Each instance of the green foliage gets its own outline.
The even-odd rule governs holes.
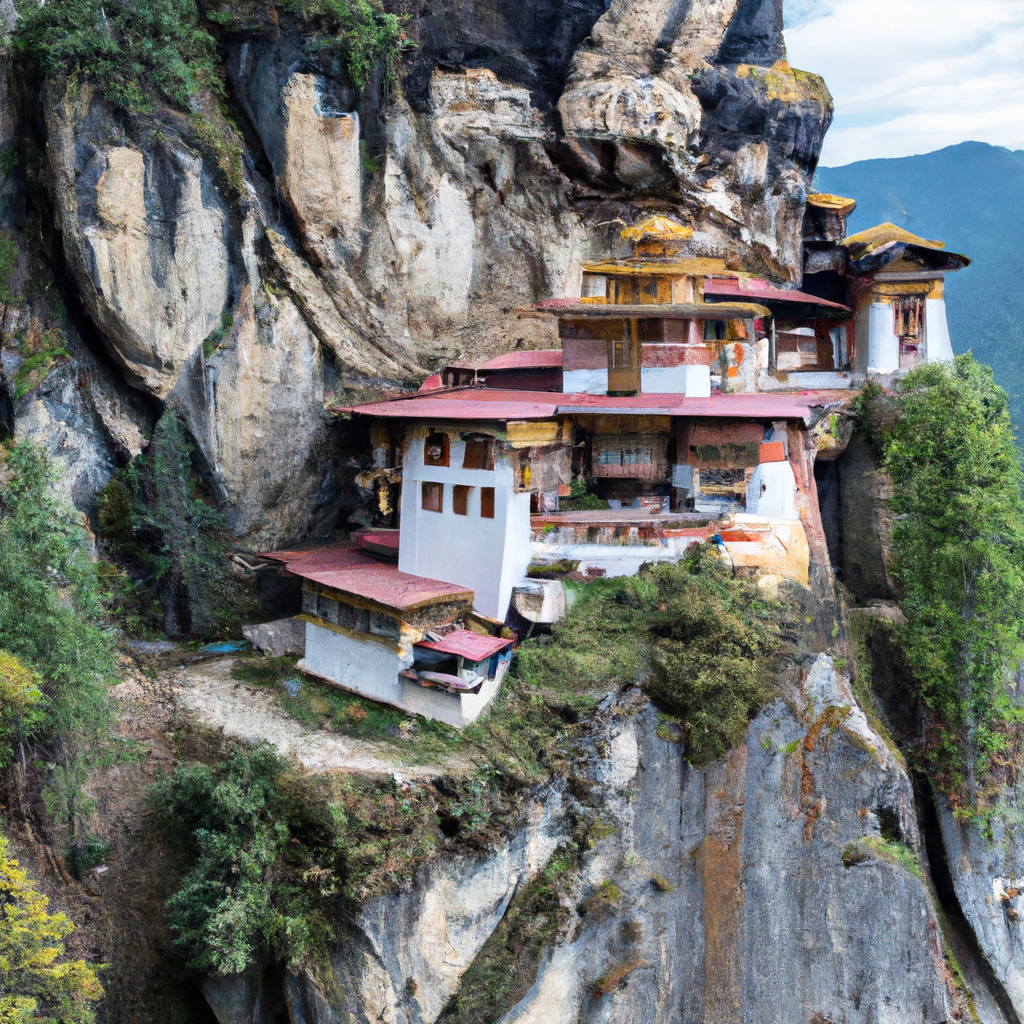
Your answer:
[[[844,867],[848,869],[871,859],[888,861],[897,864],[923,881],[924,876],[920,861],[915,852],[901,842],[876,836],[871,836],[849,844],[843,850],[840,858]]]
[[[98,534],[120,558],[127,560],[135,583],[133,595],[139,602],[139,613],[144,622],[161,626],[168,635],[186,633],[205,638],[223,634],[233,614],[241,611],[244,601],[234,584],[224,557],[225,538],[222,513],[201,499],[202,481],[193,464],[194,448],[183,425],[172,409],[166,410],[158,423],[147,451],[113,479],[100,495]],[[159,593],[159,604],[154,606],[152,597]]]
[[[31,735],[43,720],[42,695],[39,676],[6,651],[0,650],[0,769],[11,762],[14,744],[21,744],[27,736]]]
[[[22,736],[46,739],[50,749],[55,780],[67,797],[62,803],[72,826],[77,812],[77,795],[89,756],[102,747],[110,710],[105,687],[113,679],[114,651],[111,636],[102,629],[103,594],[94,564],[87,558],[81,514],[54,493],[57,472],[42,451],[25,442],[0,449],[0,647],[40,674],[45,700],[34,705],[42,713],[20,718]]]
[[[386,78],[390,80],[396,71],[399,43],[402,35],[399,17],[385,12],[379,0],[280,0],[283,9],[325,22],[325,31],[306,45],[313,52],[335,52],[342,55],[351,81],[360,90],[367,88],[375,68],[383,66]]]
[[[580,477],[572,480],[570,497],[559,500],[559,510],[567,511],[607,510],[608,506],[607,501],[600,498],[590,490],[593,482]]]
[[[218,326],[203,342],[204,358],[209,359],[219,349],[230,332],[234,322],[233,316],[229,313],[223,313]],[[241,186],[241,166],[239,153],[238,171],[239,175],[239,189]],[[222,137],[218,133],[218,138]]]
[[[233,125],[223,115],[212,117],[199,112],[192,112],[189,116],[189,121],[198,144],[215,160],[224,178],[226,190],[230,196],[239,199],[245,193],[245,181],[241,146],[237,140],[237,133]],[[207,358],[218,348],[234,324],[231,313],[224,313],[221,318],[219,325],[204,343],[204,352]]]
[[[994,384],[991,371],[965,354],[954,363],[924,366],[899,381],[891,398],[874,387],[863,392],[860,409],[894,482],[893,575],[899,584],[907,625],[899,630],[902,646],[925,700],[937,715],[941,732],[932,749],[933,763],[944,774],[946,788],[959,798],[973,802],[981,782],[1004,745],[1006,724],[1021,719],[1021,711],[1011,706],[1005,689],[1024,655],[1024,477],[1010,423],[1005,392]]]
[[[31,883],[10,853],[8,840],[0,833],[0,1020],[7,1024],[34,1024],[41,1021],[57,1024],[91,1024],[96,1019],[92,1007],[103,995],[95,967],[82,960],[70,961],[65,958],[65,941],[75,928],[63,914],[49,914],[47,899]]]
[[[201,89],[219,88],[216,76],[216,50],[214,40],[201,26],[195,0],[49,0],[43,5],[34,0],[15,0],[19,18],[12,42],[14,51],[31,59],[47,78],[62,81],[80,73],[97,85],[114,105],[134,111],[150,111],[153,91],[187,109],[194,94]]]
[[[582,589],[567,618],[555,628],[553,644],[523,646],[517,672],[523,683],[564,697],[566,706],[585,714],[610,687],[641,682],[657,704],[682,719],[687,732],[686,757],[696,768],[719,756],[741,740],[749,721],[772,696],[774,661],[779,649],[778,606],[768,603],[753,581],[731,576],[721,560],[705,547],[694,547],[680,564],[646,566],[638,576],[596,581]]]
[[[359,901],[397,886],[433,851],[438,840],[437,805],[445,799],[430,787],[402,788],[392,779],[374,780],[362,777],[331,778],[302,776],[268,744],[226,748],[214,766],[186,762],[155,788],[152,796],[170,834],[184,840],[190,868],[169,904],[171,927],[190,967],[214,974],[231,974],[244,970],[261,947],[293,966],[305,966],[327,980],[327,956],[344,901]]]
[[[71,357],[64,345],[64,340],[60,329],[55,326],[43,332],[28,332],[21,342],[21,354],[24,360],[15,375],[14,381],[16,398],[22,397],[43,382],[62,360],[67,362]]]
[[[11,281],[17,262],[19,254],[19,248],[17,242],[11,232],[4,230],[0,232],[0,305],[7,306],[15,300],[15,296],[11,293]],[[4,173],[2,167],[0,167],[0,173]]]
[[[104,863],[111,853],[109,844],[93,835],[87,835],[80,839],[69,843],[66,851],[65,860],[68,868],[75,877],[79,879],[88,871]]]

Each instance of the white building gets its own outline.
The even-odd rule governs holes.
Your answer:
[[[518,486],[515,452],[498,443],[494,435],[455,426],[445,429],[413,426],[408,431],[403,462],[399,552],[400,571],[463,586],[474,591],[476,610],[493,619],[504,620],[515,583],[525,576],[530,560],[530,491]]]

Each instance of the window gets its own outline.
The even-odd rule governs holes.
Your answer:
[[[598,298],[605,299],[607,294],[607,279],[604,275],[584,274],[582,280],[581,298],[590,299]]]
[[[495,489],[492,487],[481,488],[481,517],[493,519],[495,516]]]
[[[924,300],[918,297],[909,296],[896,299],[892,302],[895,318],[895,333],[907,341],[919,339],[923,333],[924,309]]]
[[[491,438],[467,438],[462,468],[467,469],[494,470],[493,454],[493,446]]]
[[[432,432],[427,435],[425,443],[424,458],[425,466],[449,467],[449,434]]]
[[[438,512],[439,513],[443,511],[443,484],[424,481],[421,486],[422,490],[422,509],[426,511]]]
[[[452,506],[453,510],[456,515],[464,516],[468,514],[468,503],[471,487],[462,485],[456,485],[453,487]]]

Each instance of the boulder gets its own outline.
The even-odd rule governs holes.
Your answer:
[[[297,618],[284,618],[275,621],[254,625],[245,626],[242,631],[245,638],[250,641],[255,649],[274,657],[290,654],[301,655],[305,654],[305,623]]]

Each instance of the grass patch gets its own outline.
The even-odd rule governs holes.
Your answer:
[[[919,859],[912,849],[900,842],[879,837],[867,837],[847,845],[841,853],[841,861],[844,867],[848,869],[868,860],[875,859],[887,860],[902,867],[923,881],[925,880]]]
[[[72,358],[65,347],[63,336],[59,328],[55,327],[42,331],[37,320],[33,319],[18,347],[23,360],[14,377],[14,398],[19,399],[43,383],[54,369]]]

